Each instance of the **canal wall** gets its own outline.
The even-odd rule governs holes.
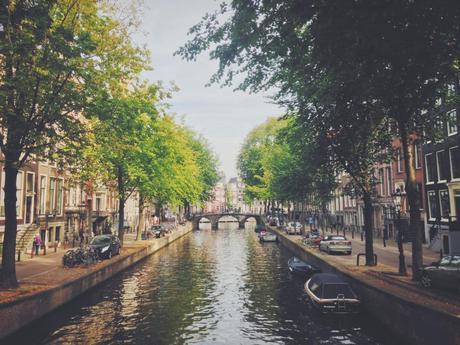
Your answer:
[[[141,245],[129,254],[114,257],[109,261],[104,261],[103,267],[90,267],[82,274],[78,275],[74,278],[49,289],[15,299],[16,300],[0,303],[0,338],[3,338],[26,326],[36,320],[67,303],[92,288],[130,267],[192,231],[192,225],[189,223],[173,231],[167,236],[150,241]]]
[[[316,249],[309,249],[299,244],[283,232],[277,229],[271,228],[271,230],[277,233],[281,244],[285,246],[299,258],[316,266],[324,272],[336,273],[348,281],[359,296],[366,311],[377,321],[381,323],[383,329],[387,329],[394,333],[395,338],[404,340],[404,344],[423,345],[441,344],[446,345],[460,345],[460,316],[449,313],[442,309],[442,305],[437,308],[427,305],[424,300],[424,296],[415,294],[411,297],[402,296],[379,279],[374,279],[359,271],[351,271],[347,267],[335,265],[319,255]]]

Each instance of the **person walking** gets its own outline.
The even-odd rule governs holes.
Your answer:
[[[42,245],[42,240],[40,234],[37,233],[34,238],[33,241],[33,249],[35,253],[35,255],[37,255],[39,254],[39,250]]]

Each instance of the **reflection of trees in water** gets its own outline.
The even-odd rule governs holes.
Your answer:
[[[154,277],[150,276],[144,288],[144,295],[140,310],[141,315],[145,315],[153,326],[150,327],[150,338],[154,344],[173,344],[185,334],[192,337],[194,333],[207,333],[206,328],[195,327],[190,331],[190,327],[195,324],[209,324],[208,319],[212,319],[214,312],[214,308],[210,297],[215,286],[214,279],[214,264],[205,246],[197,246],[191,242],[191,238],[187,237],[186,239],[170,246],[166,255],[156,255],[147,263],[158,268]],[[145,342],[145,329],[139,332],[139,342]]]
[[[248,233],[246,237],[247,243],[247,254],[246,259],[247,275],[245,281],[245,289],[247,290],[248,300],[246,303],[246,307],[249,311],[246,316],[248,322],[255,323],[259,328],[270,332],[270,328],[277,328],[275,327],[265,327],[266,320],[275,320],[278,308],[277,294],[279,281],[279,274],[278,276],[280,261],[280,251],[276,244],[271,243],[263,244],[259,243],[257,237],[252,233]]]

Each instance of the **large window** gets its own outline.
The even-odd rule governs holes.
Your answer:
[[[63,179],[58,179],[57,182],[57,202],[56,207],[57,213],[58,215],[62,215],[63,209],[63,192],[64,194],[63,181],[64,183]]]
[[[398,172],[402,172],[403,170],[403,156],[401,150],[402,149],[398,149],[397,156],[397,168]]]
[[[426,179],[427,183],[429,182],[433,182],[435,181],[436,169],[434,155],[432,154],[426,154],[425,157],[426,175]]]
[[[50,180],[49,196],[50,212],[54,213],[54,211],[56,208],[56,178],[51,177]]]
[[[449,214],[450,209],[449,202],[449,197],[448,190],[441,190],[439,191],[440,209],[440,216],[445,219],[447,219]]]
[[[457,145],[457,147],[450,148],[450,159],[451,175],[453,179],[456,178],[460,178],[460,149]]]
[[[455,109],[448,112],[447,113],[447,129],[448,135],[453,135],[457,133],[457,113]]]
[[[386,170],[387,189],[387,195],[390,196],[392,195],[393,191],[392,183],[393,185],[391,169],[390,167],[387,167]]]
[[[447,165],[446,152],[447,151],[444,150],[436,152],[436,153],[438,180],[441,181],[446,181],[447,179],[448,174]]]
[[[39,206],[39,214],[41,215],[45,215],[46,211],[46,184],[47,180],[46,176],[40,176],[40,187]]]
[[[417,141],[414,146],[415,160],[415,165],[416,169],[420,169],[422,166],[422,146],[420,141]]]
[[[380,169],[379,170],[379,175],[380,191],[380,195],[383,196],[385,195],[384,182],[384,169],[382,168]]]
[[[16,210],[18,218],[22,218],[22,214],[23,194],[23,172],[19,171],[17,175],[16,186],[16,200],[17,198],[16,205]]]
[[[428,194],[428,200],[430,215],[430,219],[436,219],[439,215],[438,209],[437,205],[438,205],[436,198],[436,194],[435,191],[428,191],[427,196]]]

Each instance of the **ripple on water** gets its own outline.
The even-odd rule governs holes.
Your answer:
[[[218,231],[204,230],[182,238],[138,265],[103,284],[14,338],[11,343],[23,344],[155,344],[159,345],[182,344],[331,344],[354,345],[383,343],[381,338],[369,324],[366,316],[345,321],[325,318],[316,313],[303,292],[303,279],[298,279],[287,272],[287,260],[293,255],[276,244],[260,244],[252,228],[244,231],[234,229],[228,224]]]

